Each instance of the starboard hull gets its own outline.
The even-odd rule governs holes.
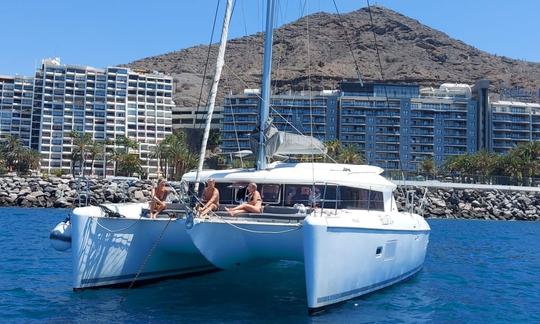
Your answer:
[[[395,223],[382,225],[380,220],[383,213],[368,213],[358,218],[354,216],[334,217],[308,216],[301,224],[273,224],[228,220],[217,218],[210,220],[196,220],[194,226],[187,231],[194,243],[204,256],[217,267],[224,269],[232,269],[245,265],[282,260],[292,260],[304,262],[307,300],[310,313],[317,311],[324,307],[366,294],[404,280],[418,272],[424,263],[429,237],[429,225],[418,215],[395,215]],[[353,219],[360,219],[360,223],[354,223]],[[387,219],[393,218],[387,215]]]
[[[308,218],[304,223],[303,233],[304,243],[304,257],[307,299],[309,309],[311,313],[317,311],[326,306],[357,297],[391,285],[404,280],[421,270],[425,258],[429,237],[429,228],[405,230],[375,229],[349,226],[343,227],[332,225],[322,218]]]

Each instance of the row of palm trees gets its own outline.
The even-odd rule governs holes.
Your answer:
[[[327,153],[324,158],[325,162],[334,162],[348,164],[360,164],[365,163],[365,158],[359,147],[356,145],[350,144],[346,145],[342,144],[339,140],[335,139],[334,140],[328,141],[324,143],[327,150]]]
[[[75,175],[76,168],[83,177],[89,166],[92,176],[94,173],[95,160],[103,160],[104,170],[104,174],[107,174],[107,166],[110,161],[114,161],[114,175],[119,175],[130,176],[136,173],[140,175],[144,173],[142,167],[142,163],[136,151],[139,146],[138,142],[125,136],[119,136],[113,141],[108,140],[102,141],[93,140],[91,133],[81,133],[73,131],[68,135],[72,139],[71,166],[72,175]],[[107,151],[107,146],[114,145],[114,149]]]
[[[474,181],[483,183],[487,183],[498,177],[501,183],[530,185],[533,177],[540,177],[540,142],[529,142],[518,145],[505,154],[497,154],[488,152],[484,149],[473,154],[467,154],[452,156],[446,159],[441,168],[437,169],[432,159],[426,159],[419,164],[419,172],[427,176],[434,176],[438,175],[449,176],[458,181],[463,182],[469,182]]]
[[[0,168],[5,172],[16,172],[19,174],[27,174],[30,170],[39,168],[40,158],[39,152],[23,145],[19,137],[10,135],[0,142]]]
[[[94,167],[95,161],[103,160],[103,164],[107,167],[110,161],[114,162],[114,176],[131,176],[136,174],[145,178],[146,172],[142,166],[143,162],[138,155],[140,143],[125,136],[118,136],[115,141],[100,141],[93,140],[91,134],[86,133],[70,132],[73,143],[71,155],[72,165],[72,173],[75,174],[76,167],[83,176],[85,170],[90,169],[91,174],[94,174]],[[179,131],[165,137],[162,141],[152,148],[148,158],[157,159],[161,176],[172,179],[178,179],[187,171],[193,168],[197,165],[197,157],[188,146],[188,137],[185,132]],[[115,148],[107,150],[106,146],[112,146]],[[107,175],[107,169],[103,171]]]
[[[194,168],[198,162],[198,158],[195,152],[188,146],[188,134],[182,131],[178,131],[167,136],[157,145],[153,149],[151,157],[157,158],[160,171],[166,178],[175,179],[180,179],[185,172]]]

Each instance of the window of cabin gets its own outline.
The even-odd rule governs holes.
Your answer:
[[[335,208],[336,204],[336,187],[334,186],[321,185],[297,184],[285,185],[284,206],[293,206],[296,204],[302,204],[306,206],[310,206],[314,205],[318,207],[329,208]]]
[[[280,202],[280,185],[276,184],[262,184],[260,189],[261,197],[264,204],[272,204],[272,205],[281,203]]]
[[[234,189],[230,188],[230,183],[216,183],[215,185],[219,192],[220,196],[220,204],[234,204],[235,202],[233,198],[233,190]]]
[[[247,185],[246,185],[242,187],[236,187],[234,188],[235,194],[235,203],[242,203],[247,201],[247,196],[248,192],[247,189]]]
[[[367,210],[384,211],[383,193],[379,191],[358,188],[344,187],[340,187],[340,208],[345,209],[356,209]]]
[[[370,194],[369,205],[370,210],[383,211],[384,211],[384,206],[383,193],[379,191],[370,190]]]

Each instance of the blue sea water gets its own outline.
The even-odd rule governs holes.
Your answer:
[[[340,304],[317,316],[307,317],[303,265],[295,262],[285,262],[234,272],[223,271],[193,278],[169,280],[133,289],[103,289],[73,292],[71,288],[71,260],[69,252],[59,252],[52,249],[48,240],[49,231],[68,214],[69,210],[41,209],[0,208],[0,321],[25,322],[193,322],[322,322],[343,323],[384,322],[487,323],[510,322],[540,322],[540,223],[451,220],[429,220],[432,230],[424,269],[411,279],[383,290]]]

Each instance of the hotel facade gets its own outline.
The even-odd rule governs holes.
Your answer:
[[[121,67],[111,67],[100,69],[86,66],[64,65],[57,59],[45,59],[33,78],[19,77],[0,77],[1,92],[0,97],[0,137],[11,135],[19,136],[24,144],[38,151],[41,155],[41,172],[49,173],[60,169],[66,173],[70,172],[72,167],[71,155],[72,147],[71,131],[89,133],[96,142],[109,143],[103,147],[110,154],[115,148],[114,141],[122,135],[139,142],[139,148],[131,151],[142,159],[142,170],[151,177],[158,176],[158,167],[156,159],[151,158],[152,149],[168,135],[172,133],[173,87],[173,78],[159,73],[133,70]],[[93,166],[87,165],[86,175],[92,170],[98,176],[113,175],[115,169],[114,162],[104,158],[94,161]]]
[[[517,144],[533,140],[540,140],[540,104],[503,101],[489,102],[489,82],[482,80],[472,86],[461,84],[443,84],[437,88],[422,88],[414,84],[402,84],[342,82],[339,90],[314,93],[303,93],[272,96],[270,115],[278,129],[315,136],[323,141],[338,139],[345,145],[355,145],[365,154],[366,162],[391,170],[415,171],[423,160],[430,158],[440,167],[449,156],[473,153],[483,149],[498,153],[505,153]],[[256,90],[248,90],[245,94],[225,97],[222,136],[222,151],[233,152],[249,149],[249,135],[257,124],[259,98]]]

